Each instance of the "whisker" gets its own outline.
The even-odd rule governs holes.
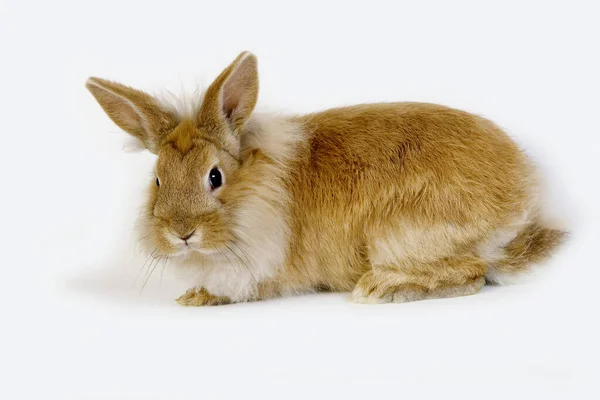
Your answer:
[[[165,255],[161,271],[160,279],[160,283],[162,286],[163,276],[168,263],[170,257],[166,256]]]
[[[255,266],[251,259],[248,255],[247,252],[234,241],[232,241],[231,244],[233,244],[239,251],[250,265],[254,271],[256,270]]]
[[[150,267],[148,268],[150,271],[149,273],[146,278],[141,288],[139,293],[141,294],[150,278],[154,272],[154,271],[161,260],[163,256],[156,257],[150,264],[151,267],[153,263],[154,263],[154,265],[151,270],[150,269]]]
[[[235,244],[237,248],[238,247],[239,249],[239,246],[237,246],[237,242],[241,242],[245,244],[245,246],[247,246],[251,248],[252,250],[256,250],[254,246],[246,241],[243,240],[233,232],[232,231],[232,235],[234,239],[231,243]]]
[[[229,250],[229,251],[237,257],[240,262],[247,270],[253,278],[256,283],[258,283],[258,282],[255,276],[248,265],[246,263],[242,258],[242,257],[235,252],[233,250],[229,245],[225,244],[225,245]]]
[[[137,282],[138,278],[139,280],[140,275],[144,269],[144,268],[150,259],[153,258],[154,255],[158,249],[156,248],[154,248],[154,249],[147,257],[145,261],[142,265],[140,269],[137,274],[134,282]]]
[[[136,241],[136,244],[141,242],[143,240],[151,236],[153,234],[151,233],[148,234],[140,238]]]
[[[228,263],[227,265],[231,267],[231,268],[238,277],[239,275],[239,274],[233,263],[231,263],[231,260],[223,250],[219,248],[217,248],[218,252],[225,258],[227,259]]]

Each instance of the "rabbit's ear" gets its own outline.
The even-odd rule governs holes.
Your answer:
[[[115,82],[108,81],[100,78],[90,77],[86,83],[86,86],[110,118],[122,129],[142,141],[151,152],[157,153],[160,139],[177,125],[178,121],[174,114],[162,108],[154,98],[146,93]]]
[[[257,60],[255,55],[249,52],[243,52],[219,75],[206,91],[203,103],[198,116],[198,125],[209,125],[223,121],[228,122],[235,133],[249,118],[257,102],[259,85],[258,81]]]

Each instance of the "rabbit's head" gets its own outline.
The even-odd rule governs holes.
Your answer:
[[[237,196],[232,188],[242,177],[240,148],[241,130],[253,111],[258,95],[258,83],[257,64],[255,56],[247,52],[242,54],[218,76],[206,91],[200,107],[191,115],[182,115],[162,105],[153,97],[145,93],[120,84],[97,78],[90,78],[86,85],[108,115],[119,127],[142,141],[147,149],[158,156],[156,167],[143,223],[145,228],[143,235],[153,251],[166,255],[188,254],[192,251],[207,254],[217,252],[232,240],[232,208]]]

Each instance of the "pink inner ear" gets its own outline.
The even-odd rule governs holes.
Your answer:
[[[97,100],[112,119],[120,126],[127,131],[135,136],[140,136],[140,131],[144,129],[142,117],[140,115],[129,101],[103,85],[93,82],[88,83],[88,87]]]
[[[242,62],[229,78],[227,80],[222,89],[222,102],[223,111],[227,118],[229,119],[236,110],[244,107],[244,102],[248,100],[247,97],[252,96],[254,73],[254,69],[251,63]]]
[[[141,117],[132,106],[124,102],[124,105],[119,109],[119,113],[120,113],[123,120],[135,129],[143,129],[142,123],[142,119]]]

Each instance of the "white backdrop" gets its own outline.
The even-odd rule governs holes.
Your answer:
[[[416,1],[412,2],[240,1],[0,1],[0,67],[1,157],[2,253],[0,283],[2,326],[0,333],[0,398],[125,398],[280,398],[525,398],[597,398],[598,320],[598,259],[595,251],[600,243],[599,164],[599,7],[595,1]],[[182,308],[172,301],[186,285],[158,269],[140,294],[146,271],[136,278],[144,259],[135,253],[132,229],[154,161],[150,153],[125,153],[126,136],[107,118],[83,85],[90,74],[116,80],[153,93],[165,88],[178,92],[209,83],[243,49],[258,54],[261,79],[260,109],[303,112],[362,102],[411,100],[440,103],[484,115],[500,124],[541,163],[547,175],[556,215],[570,221],[573,234],[570,244],[547,265],[548,274],[530,285],[486,288],[478,296],[395,305],[370,306],[350,304],[347,294],[325,294],[214,308]]]

